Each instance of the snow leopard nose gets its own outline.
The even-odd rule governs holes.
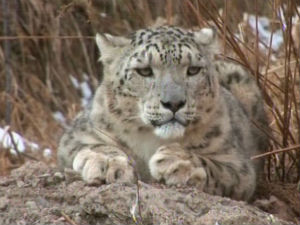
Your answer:
[[[181,109],[185,105],[186,101],[186,95],[185,91],[184,86],[180,80],[176,80],[172,73],[168,73],[162,78],[161,85],[160,100],[161,104],[164,108],[168,109],[174,113],[174,114]]]
[[[181,101],[182,100],[178,101],[166,101],[168,102],[161,101],[161,105],[162,104],[164,108],[166,108],[170,110],[174,113],[175,113],[185,105],[186,101]]]

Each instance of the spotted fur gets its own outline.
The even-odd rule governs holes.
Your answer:
[[[70,167],[79,172],[88,183],[134,182],[134,167],[142,179],[146,181],[153,179],[168,185],[189,185],[194,186],[208,193],[245,200],[249,200],[254,192],[260,163],[255,164],[250,160],[251,156],[266,148],[267,141],[265,136],[253,125],[251,120],[266,123],[260,92],[254,81],[242,67],[228,62],[214,60],[217,53],[217,42],[214,30],[206,28],[198,31],[190,31],[176,27],[165,26],[138,30],[128,38],[108,35],[97,35],[96,40],[101,55],[100,59],[104,66],[104,76],[103,81],[96,91],[91,105],[74,119],[72,126],[61,138],[58,151],[58,162],[63,167]]]

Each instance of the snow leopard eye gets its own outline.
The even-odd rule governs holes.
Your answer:
[[[187,75],[189,76],[193,76],[199,73],[202,68],[197,66],[190,66],[192,67],[188,67],[187,71]]]
[[[136,68],[136,72],[140,75],[144,77],[151,77],[153,74],[153,72],[151,68],[150,67],[147,67],[143,68]]]

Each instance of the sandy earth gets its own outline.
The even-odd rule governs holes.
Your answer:
[[[10,176],[0,178],[0,225],[13,224],[83,224],[97,224],[101,225],[116,224],[142,224],[146,225],[193,224],[214,225],[239,224],[272,224],[277,225],[296,224],[296,222],[288,222],[280,219],[275,215],[269,214],[254,206],[246,203],[201,193],[191,188],[167,188],[157,185],[151,185],[139,182],[139,205],[136,205],[137,193],[137,185],[124,185],[118,184],[104,185],[100,187],[88,186],[79,179],[77,175],[71,172],[62,173],[56,168],[40,162],[27,162],[25,165],[13,171]],[[259,200],[255,204],[267,210],[278,213],[277,206],[284,209],[287,205],[280,205],[278,200],[273,194],[269,200]],[[289,213],[291,209],[286,209],[284,213]],[[282,216],[287,220],[291,217]]]

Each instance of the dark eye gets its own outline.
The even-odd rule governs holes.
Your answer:
[[[187,75],[189,76],[193,76],[199,73],[202,68],[197,66],[190,66],[192,67],[188,67],[187,71]]]
[[[153,75],[153,72],[151,68],[150,67],[147,67],[143,68],[137,68],[136,71],[139,75],[146,77],[149,77]]]

